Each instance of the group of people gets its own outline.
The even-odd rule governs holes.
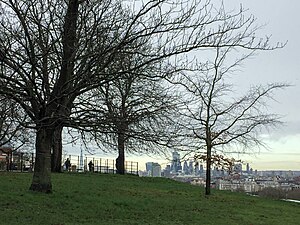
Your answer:
[[[64,170],[66,171],[70,171],[71,167],[71,163],[69,158],[67,158],[64,164]],[[94,162],[93,164],[92,159],[88,164],[89,170],[90,172],[94,172]]]

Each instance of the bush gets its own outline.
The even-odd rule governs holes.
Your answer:
[[[281,199],[286,198],[286,192],[284,190],[276,188],[268,187],[258,192],[258,194],[259,196],[264,197],[275,199]]]
[[[300,189],[295,189],[293,190],[288,192],[287,194],[287,198],[289,199],[300,200]]]

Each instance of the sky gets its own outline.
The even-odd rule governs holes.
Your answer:
[[[251,60],[246,62],[240,75],[237,79],[238,83],[245,86],[258,83],[265,84],[275,82],[284,82],[292,85],[284,90],[278,91],[275,95],[276,102],[270,103],[270,112],[276,113],[282,115],[283,126],[276,130],[271,131],[268,135],[264,135],[264,140],[268,145],[269,149],[262,149],[260,155],[246,156],[240,156],[242,160],[247,160],[253,168],[261,170],[269,169],[290,170],[300,170],[300,119],[299,115],[300,105],[300,78],[300,47],[299,43],[300,29],[300,1],[294,0],[279,1],[269,0],[265,0],[261,1],[257,0],[231,0],[225,2],[225,6],[232,7],[238,6],[241,2],[243,7],[249,9],[249,12],[255,16],[258,24],[266,24],[261,33],[267,35],[272,35],[271,39],[271,43],[284,42],[288,42],[284,48],[269,52],[264,52],[260,53]]]
[[[249,13],[253,14],[257,19],[257,24],[265,24],[264,28],[257,34],[260,36],[272,35],[271,41],[275,46],[277,42],[287,43],[284,48],[260,53],[243,64],[242,71],[235,78],[235,83],[246,90],[251,84],[266,84],[274,82],[287,83],[291,85],[288,89],[278,91],[275,95],[276,102],[270,102],[270,112],[282,115],[283,126],[276,130],[272,130],[269,134],[265,134],[263,139],[268,146],[268,149],[261,149],[261,154],[251,155],[237,155],[235,157],[249,163],[253,169],[264,170],[300,170],[300,119],[299,115],[300,111],[300,55],[300,46],[299,42],[300,34],[300,0],[295,0],[224,0],[225,8],[239,10],[241,3],[244,8],[249,9]],[[147,157],[129,156],[127,160],[139,161],[140,169],[144,169],[145,162],[150,161],[162,163],[163,169],[167,162],[160,157]],[[104,157],[113,158],[111,155],[99,154]],[[217,0],[212,0],[212,2],[220,2]]]

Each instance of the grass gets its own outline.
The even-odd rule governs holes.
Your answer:
[[[242,194],[220,191],[213,191],[212,196],[206,199],[202,188],[161,178],[147,178],[141,177],[98,174],[52,174],[52,180],[54,192],[50,194],[35,193],[28,190],[31,182],[32,174],[22,173],[0,173],[0,224],[6,224],[13,225],[18,224],[33,225],[37,224],[50,225],[101,224],[108,225],[115,224],[119,225],[126,224],[134,224],[138,225],[145,224],[178,224],[229,225],[283,225],[293,225],[300,224],[299,204],[290,202],[278,201],[248,196]]]

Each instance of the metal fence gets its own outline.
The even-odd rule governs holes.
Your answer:
[[[76,155],[68,155],[63,157],[61,165],[62,167],[62,171],[77,172],[85,172],[108,173],[116,173],[115,159],[108,159],[92,156],[86,156],[84,157]],[[21,153],[17,152],[19,153],[5,154],[0,155],[0,171],[18,171],[23,172],[25,171],[32,172],[34,168],[35,158],[35,153]],[[129,161],[125,161],[125,173],[130,174],[138,175],[138,162]],[[66,169],[65,162],[68,157],[71,163],[70,168]]]
[[[116,169],[115,165],[116,161],[113,159],[106,159],[98,157],[91,156],[87,156],[83,157],[75,155],[69,155],[64,157],[64,161],[66,161],[67,157],[70,161],[71,165],[69,171],[76,172],[85,172],[90,171],[88,172],[107,173],[116,173]],[[129,161],[125,161],[125,173],[138,175],[138,162]],[[67,170],[63,162],[63,164],[63,170]],[[93,166],[89,166],[89,164],[91,165]]]
[[[0,171],[22,171],[20,172],[27,171],[33,171],[34,163],[35,158],[33,153],[19,153],[21,152],[13,153],[6,153],[0,152]]]

